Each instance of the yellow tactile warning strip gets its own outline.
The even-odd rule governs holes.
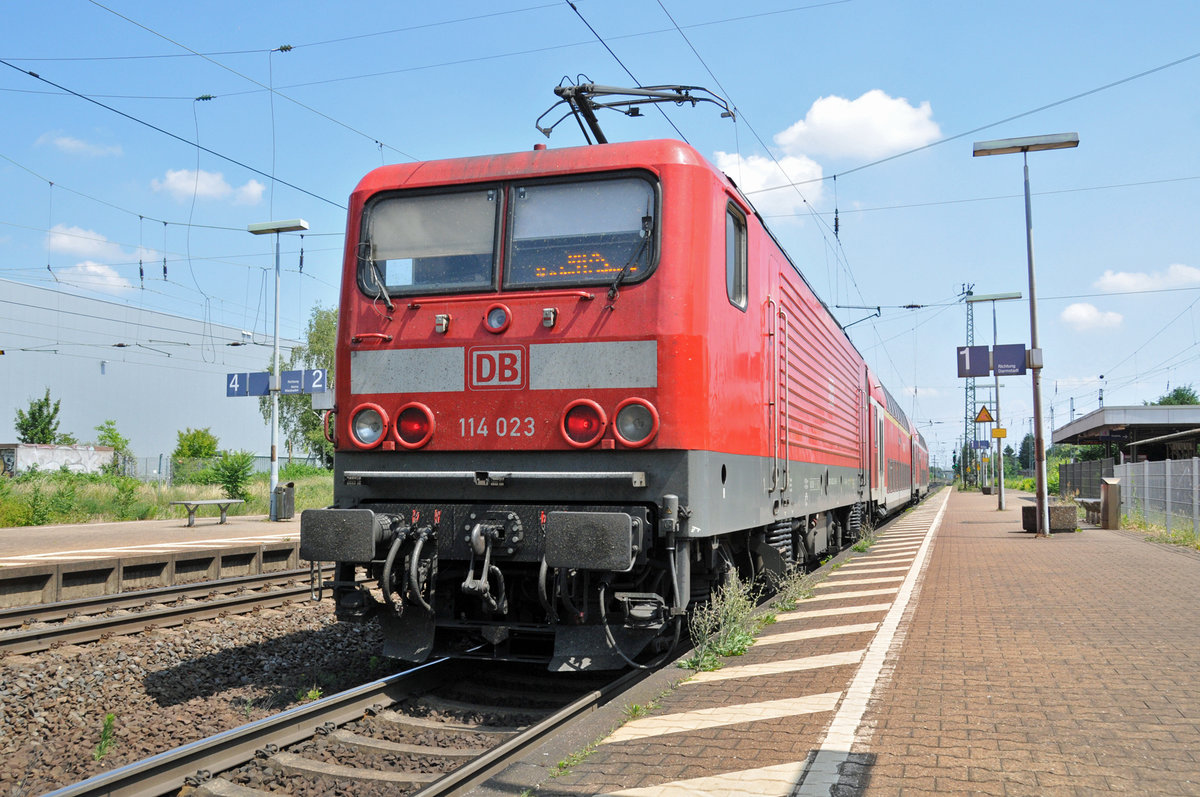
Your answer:
[[[792,716],[830,711],[836,707],[841,692],[823,694],[731,706],[724,706],[678,714],[634,720],[622,726],[601,743],[607,744],[647,738],[653,736],[691,731]]]
[[[709,672],[699,672],[683,683],[684,686],[726,680],[776,674],[859,663],[866,650],[854,650],[788,660],[768,662],[754,665],[732,666]]]
[[[767,795],[788,795],[804,771],[805,762],[793,762],[786,764],[724,774],[691,780],[677,781],[647,788],[637,788],[612,792],[601,797],[694,797],[698,795],[708,795],[724,797],[763,797]]]
[[[792,632],[763,634],[757,638],[755,645],[759,646],[788,643],[797,641],[817,639],[836,636],[865,633],[872,633],[878,629],[879,622],[842,626],[808,629]]]
[[[890,608],[891,603],[878,603],[874,604],[819,609],[797,610],[776,615],[776,623],[813,618],[837,616],[849,614],[886,611]]]
[[[605,740],[602,749],[614,751],[610,766],[633,766],[631,788],[621,788],[613,776],[602,777],[590,793],[604,793],[617,797],[735,796],[784,797],[795,794],[827,794],[836,781],[837,768],[850,751],[867,702],[881,676],[886,655],[903,637],[901,620],[918,587],[928,552],[944,511],[947,495],[942,495],[904,519],[904,527],[880,536],[877,543],[817,584],[817,596],[801,601],[797,610],[779,614],[777,629],[803,622],[807,628],[761,634],[752,649],[760,651],[759,661],[741,666],[730,659],[722,670],[694,675],[678,692],[682,695],[712,695],[698,703],[723,701],[727,704],[630,721]],[[667,734],[680,734],[679,749],[691,764],[665,759],[645,770],[626,763],[619,743],[639,739],[643,745]],[[765,756],[764,767],[746,769],[744,764],[754,758],[737,752],[739,735],[783,734],[782,747]],[[792,675],[799,675],[804,683],[846,689],[776,701],[740,703],[744,699],[778,693]],[[808,740],[789,738],[806,725],[800,715],[834,711],[829,725]],[[795,750],[799,760],[780,763],[782,750]],[[658,755],[632,745],[626,747],[637,759],[638,750],[654,759]],[[732,771],[717,771],[723,761],[744,766]],[[837,667],[857,667],[850,676],[835,675]],[[856,614],[855,619],[878,621],[847,624],[837,621]],[[896,585],[875,589],[855,589],[879,583]],[[787,658],[770,661],[773,650]],[[726,728],[718,738],[712,728]],[[829,675],[803,675],[821,672],[828,667]],[[656,772],[665,782],[654,784]],[[807,649],[814,655],[795,655]]]
[[[833,600],[842,600],[852,598],[872,597],[897,594],[899,587],[892,588],[865,590],[860,590],[841,592],[829,592],[806,599],[804,603],[808,603]]]

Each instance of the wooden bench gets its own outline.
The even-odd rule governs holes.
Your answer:
[[[243,499],[201,499],[197,500],[187,500],[171,501],[169,505],[180,505],[185,506],[188,512],[187,527],[195,526],[195,517],[197,509],[201,506],[216,505],[220,510],[219,524],[226,524],[228,508],[233,505],[244,503]]]

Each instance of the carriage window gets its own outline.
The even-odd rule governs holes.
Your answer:
[[[517,185],[512,188],[512,228],[509,260],[505,266],[505,288],[524,288],[621,282],[626,284],[639,281],[647,276],[654,263],[655,191],[651,183],[643,179],[631,177],[605,180],[596,179],[576,182]]]
[[[495,283],[495,244],[500,194],[498,188],[457,193],[386,197],[371,204],[365,211],[364,234],[359,265],[359,284],[370,295],[378,294],[381,283],[389,294],[439,293],[489,290]]]
[[[748,286],[747,241],[745,216],[729,204],[726,215],[726,274],[727,294],[730,302],[735,306],[745,310],[747,304]]]

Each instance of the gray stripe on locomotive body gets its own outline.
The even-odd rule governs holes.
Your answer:
[[[531,390],[626,388],[656,388],[658,383],[657,340],[638,341],[631,341],[530,344],[530,369],[529,386]]]
[[[406,468],[397,467],[398,455],[392,452],[339,453],[335,460],[336,507],[350,508],[375,502],[507,504],[522,503],[549,505],[659,505],[664,495],[677,495],[690,514],[681,530],[687,537],[707,537],[766,525],[779,520],[845,507],[861,500],[859,470],[791,462],[789,490],[768,493],[772,464],[771,458],[732,455],[706,451],[586,451],[573,452],[428,452],[416,457],[402,454]],[[364,484],[344,485],[345,471],[393,471],[401,474],[404,470],[461,472],[638,471],[646,474],[646,487],[633,487],[629,481],[557,481],[508,479],[503,486],[479,486],[467,478],[368,479]]]
[[[351,393],[355,395],[371,394],[463,392],[465,388],[465,349],[461,347],[443,347],[370,351],[351,351]]]

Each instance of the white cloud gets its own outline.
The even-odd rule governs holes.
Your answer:
[[[837,96],[822,97],[815,101],[803,119],[775,136],[775,143],[789,155],[810,154],[841,158],[879,158],[927,144],[941,137],[940,127],[932,120],[932,110],[928,100],[915,107],[904,98],[892,98],[880,89],[872,89],[853,101]]]
[[[1093,284],[1097,289],[1109,292],[1119,293],[1163,289],[1172,289],[1200,285],[1200,268],[1179,264],[1171,264],[1166,270],[1149,274],[1142,272],[1115,272],[1109,269]]]
[[[228,183],[222,173],[197,170],[180,169],[167,171],[164,179],[153,178],[151,185],[155,191],[165,191],[178,201],[188,201],[195,197],[201,199],[226,199],[231,197],[236,204],[257,204],[261,198],[265,186],[252,179],[242,186],[235,188]]]
[[[1060,317],[1064,322],[1077,331],[1084,331],[1117,327],[1123,322],[1122,314],[1110,311],[1102,311],[1088,303],[1074,303],[1064,309]]]
[[[39,137],[36,143],[40,145],[51,145],[65,153],[95,157],[120,156],[124,154],[121,145],[104,145],[96,144],[56,132],[54,133],[46,133]]]
[[[822,196],[822,182],[816,182],[798,186],[800,190],[784,188],[759,194],[753,193],[761,190],[815,179],[819,180],[823,175],[822,167],[807,157],[801,156],[786,156],[775,161],[767,157],[755,155],[744,157],[737,154],[718,151],[715,156],[717,166],[732,178],[744,192],[751,196],[757,209],[766,215],[803,213],[805,206],[804,197],[811,203],[817,202]]]
[[[259,203],[265,189],[264,185],[253,179],[251,179],[244,185],[236,189],[235,204],[244,205],[255,205]]]
[[[87,289],[115,295],[123,294],[133,289],[133,285],[109,266],[89,261],[85,261],[65,270],[56,271],[56,275],[59,281]]]
[[[87,258],[106,259],[118,259],[123,257],[121,247],[95,231],[57,223],[49,233],[48,248],[53,252],[69,254]]]

